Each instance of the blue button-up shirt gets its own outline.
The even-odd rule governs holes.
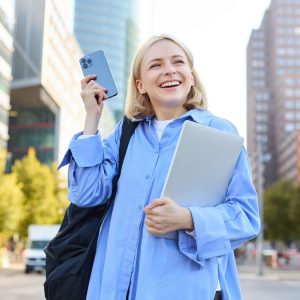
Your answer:
[[[213,300],[219,279],[224,300],[232,299],[237,300],[241,298],[233,250],[257,234],[260,226],[258,210],[257,195],[252,183],[249,163],[245,148],[242,149],[238,160],[223,203],[214,207],[190,207],[195,228],[195,236],[190,236],[183,230],[178,230],[178,240],[166,239],[149,234],[145,225],[143,208],[155,198],[159,198],[184,120],[190,120],[236,134],[238,134],[235,128],[229,121],[216,117],[206,110],[193,109],[176,119],[166,127],[160,141],[157,137],[152,118],[148,117],[140,121],[129,144],[123,166],[114,203],[106,217],[101,229],[87,295],[87,300],[124,300],[130,286],[129,300],[146,300]],[[84,207],[92,206],[106,202],[112,191],[112,178],[117,174],[119,146],[122,126],[122,120],[111,135],[102,141],[99,135],[84,139],[78,139],[81,133],[75,135],[60,166],[69,163],[69,200],[77,205]]]

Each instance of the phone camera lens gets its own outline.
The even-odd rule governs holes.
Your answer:
[[[91,64],[92,60],[91,59],[87,59],[87,63],[90,64]]]
[[[83,63],[83,68],[88,68],[88,67],[87,63]]]
[[[86,59],[83,58],[81,61],[83,64],[86,63]]]

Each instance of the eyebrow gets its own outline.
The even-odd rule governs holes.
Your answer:
[[[146,64],[148,65],[155,61],[160,61],[164,58],[156,58],[151,60]],[[170,57],[172,58],[185,58],[181,55],[174,55],[172,56]]]

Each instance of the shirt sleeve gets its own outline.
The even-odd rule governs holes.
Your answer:
[[[112,181],[117,172],[118,165],[119,147],[122,125],[122,121],[120,121],[115,130],[107,139],[102,140],[99,134],[90,136],[86,138],[78,138],[82,136],[82,132],[75,134],[70,143],[69,147],[58,169],[68,164],[69,164],[68,175],[68,196],[70,201],[76,205],[83,207],[89,207],[104,203],[105,203],[110,196],[112,191]]]
[[[179,245],[180,251],[196,262],[203,266],[205,259],[227,254],[247,241],[253,238],[258,234],[260,227],[260,219],[259,217],[257,195],[252,182],[252,176],[249,162],[245,148],[243,147],[236,165],[234,173],[229,184],[224,202],[214,207],[189,207],[193,220],[195,229],[194,233],[195,237],[190,236],[183,230],[179,230]],[[236,132],[232,128],[230,132]]]

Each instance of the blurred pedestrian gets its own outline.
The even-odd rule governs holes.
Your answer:
[[[181,207],[169,198],[159,198],[165,181],[168,169],[183,123],[189,120],[236,134],[237,130],[229,121],[216,117],[207,110],[207,102],[205,92],[194,67],[192,55],[186,46],[176,39],[167,35],[161,35],[147,40],[139,49],[134,59],[129,80],[126,104],[126,117],[139,123],[131,139],[123,165],[115,200],[101,228],[87,295],[88,300],[114,300],[119,299],[154,300],[211,299],[237,300],[241,297],[233,250],[255,236],[259,230],[259,219],[256,193],[251,180],[251,174],[246,149],[242,149],[223,203],[214,207]],[[104,203],[110,196],[112,189],[112,178],[117,174],[118,152],[122,126],[121,120],[114,131],[107,139],[102,140],[97,130],[106,97],[105,88],[94,82],[95,76],[87,76],[81,81],[82,89],[81,95],[85,106],[86,116],[84,131],[74,136],[61,166],[69,164],[69,200],[78,206],[89,207]],[[178,238],[174,240],[156,236],[177,230]],[[230,91],[224,91],[224,101],[230,97]]]

